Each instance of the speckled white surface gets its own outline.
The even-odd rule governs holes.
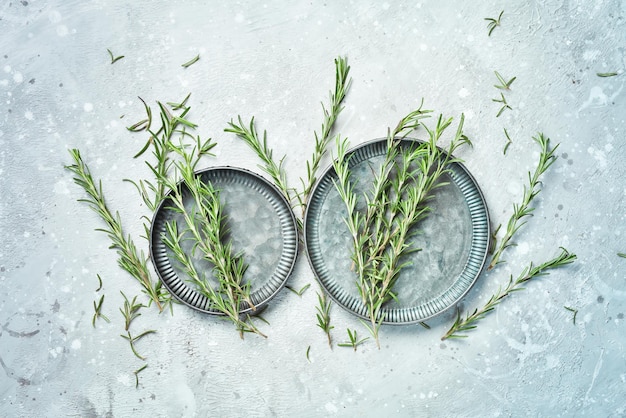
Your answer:
[[[626,297],[624,253],[626,125],[625,77],[626,59],[626,1],[611,1],[411,2],[218,2],[7,0],[0,5],[0,411],[2,416],[475,416],[624,416],[626,412]],[[334,82],[333,58],[348,55],[354,81],[336,128],[354,144],[385,135],[387,129],[425,98],[426,106],[452,116],[466,113],[466,133],[474,140],[474,149],[461,154],[486,196],[494,224],[505,222],[539,153],[530,137],[540,130],[560,145],[557,162],[546,176],[534,216],[517,236],[518,246],[506,253],[507,264],[483,277],[463,301],[464,307],[477,307],[532,259],[539,262],[553,256],[561,245],[578,255],[576,264],[528,284],[527,289],[508,299],[464,341],[439,341],[453,319],[452,310],[429,322],[430,331],[419,326],[383,328],[380,352],[371,341],[355,351],[338,347],[330,350],[315,320],[315,282],[304,255],[299,260],[291,282],[295,288],[314,284],[301,298],[283,290],[266,313],[268,339],[249,337],[241,341],[230,325],[177,305],[173,316],[146,309],[133,327],[158,331],[137,343],[148,364],[136,390],[133,372],[142,365],[119,334],[123,332],[120,289],[130,295],[140,294],[138,285],[118,268],[106,237],[92,230],[100,225],[95,215],[75,199],[84,196],[63,167],[70,162],[67,148],[78,147],[95,176],[102,179],[110,206],[120,211],[127,229],[143,247],[141,215],[150,215],[123,178],[144,178],[149,174],[142,161],[132,159],[145,138],[128,133],[124,126],[141,118],[142,106],[138,99],[176,101],[192,91],[190,117],[200,125],[200,132],[218,141],[217,156],[206,164],[232,164],[260,172],[251,150],[223,130],[230,117],[254,115],[277,155],[288,154],[285,162],[292,185],[306,174],[304,163],[312,151],[312,133],[321,123],[321,106]],[[506,97],[513,108],[498,119],[494,70],[517,79]],[[366,332],[354,317],[335,306],[332,312],[335,341],[343,341],[346,327]],[[105,292],[104,312],[112,321],[91,326],[92,302]],[[504,8],[502,23],[488,38],[485,17],[495,17]],[[202,59],[187,70],[179,65],[199,53]],[[126,57],[111,66],[106,48]],[[503,157],[505,127],[514,142]],[[597,72],[619,71],[617,77],[599,78]],[[578,309],[576,325],[564,305]],[[104,289],[96,294],[98,273],[103,277]]]

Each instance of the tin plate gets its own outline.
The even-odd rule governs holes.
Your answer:
[[[429,204],[434,210],[417,227],[419,231],[412,243],[421,250],[406,257],[412,263],[403,269],[394,287],[398,301],[392,300],[386,303],[380,314],[385,324],[406,324],[419,322],[432,317],[457,303],[473,285],[483,268],[489,247],[490,231],[488,210],[482,194],[475,180],[462,164],[456,162],[450,166],[451,173],[442,179],[449,184],[436,190]],[[358,293],[355,282],[357,278],[351,267],[352,242],[344,220],[347,212],[333,182],[338,178],[332,165],[323,175],[314,188],[304,220],[305,245],[309,262],[319,282],[336,302],[349,311],[363,318],[367,317],[367,310]],[[352,179],[357,196],[363,196],[363,191],[369,191],[376,171],[382,163],[386,150],[386,140],[380,139],[360,145],[349,152]],[[414,145],[416,140],[404,139],[399,146],[406,147]],[[363,199],[359,199],[358,209],[364,207]]]
[[[285,284],[291,273],[297,257],[298,247],[298,237],[296,220],[287,201],[279,190],[265,179],[245,169],[229,167],[216,167],[197,172],[204,182],[210,182],[220,193],[220,198],[226,218],[233,250],[236,254],[241,252],[248,267],[243,278],[251,285],[251,300],[257,309],[265,305]],[[166,198],[157,210],[153,219],[150,237],[150,252],[157,274],[164,285],[176,299],[193,308],[209,314],[220,314],[204,295],[195,290],[195,286],[186,280],[186,275],[165,244],[162,239],[167,221],[177,220],[179,231],[183,230],[184,222],[183,217],[170,208],[169,199]],[[212,273],[212,264],[195,254],[193,263],[199,271],[204,271],[213,286],[217,288],[217,282]],[[240,313],[251,312],[251,307],[246,303],[242,303]],[[193,201],[187,197],[184,204],[193,209]],[[191,244],[187,243],[185,249],[191,254]],[[185,186],[183,185],[183,196],[185,196]]]

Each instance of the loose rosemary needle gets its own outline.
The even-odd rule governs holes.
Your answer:
[[[523,285],[527,282],[534,278],[549,274],[548,271],[552,269],[564,266],[571,263],[576,259],[576,255],[568,252],[565,248],[561,248],[561,253],[554,258],[537,266],[532,263],[522,271],[516,280],[513,280],[512,274],[507,285],[504,289],[499,289],[488,301],[482,308],[474,310],[472,314],[468,314],[465,318],[462,318],[460,311],[457,311],[457,317],[453,325],[441,339],[444,340],[448,338],[463,338],[467,337],[466,332],[476,328],[476,322],[482,319],[498,305],[502,300],[516,291],[523,290]]]
[[[115,57],[111,50],[109,49],[107,49],[107,51],[111,59],[111,64],[113,64],[118,61],[124,58],[124,56],[122,55]]]

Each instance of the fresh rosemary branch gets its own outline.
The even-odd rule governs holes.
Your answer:
[[[488,269],[494,268],[497,264],[501,263],[501,256],[504,250],[513,245],[510,241],[515,233],[527,222],[522,220],[528,216],[532,216],[533,209],[530,205],[535,197],[541,192],[541,187],[540,177],[554,162],[557,158],[554,154],[559,145],[550,149],[549,139],[541,133],[532,139],[541,147],[541,151],[538,164],[533,174],[528,173],[529,185],[525,186],[521,204],[513,204],[513,213],[508,222],[506,232],[499,245],[495,251]]]
[[[111,248],[117,249],[119,258],[117,263],[141,284],[143,291],[158,308],[161,312],[168,300],[168,295],[162,288],[160,282],[153,282],[147,266],[147,260],[143,252],[138,252],[130,236],[124,235],[119,213],[112,214],[106,204],[101,182],[96,183],[93,178],[87,165],[83,162],[79,150],[71,148],[70,153],[75,163],[65,167],[75,174],[74,182],[85,190],[89,198],[78,200],[88,204],[91,209],[95,211],[104,222],[106,227],[95,230],[105,232],[112,242]]]
[[[565,309],[573,313],[573,317],[572,319],[574,326],[576,323],[576,318],[578,311],[579,310],[566,306],[564,306]]]
[[[452,124],[452,118],[445,119],[440,115],[435,129],[431,130],[420,121],[431,111],[422,110],[422,104],[418,109],[403,118],[393,131],[388,131],[386,155],[383,163],[375,175],[371,192],[365,195],[365,211],[357,211],[357,197],[350,178],[349,159],[346,152],[347,142],[338,140],[338,156],[334,163],[334,168],[338,177],[335,186],[347,210],[346,222],[352,239],[352,260],[357,279],[357,289],[367,309],[369,324],[364,323],[380,348],[379,330],[384,318],[383,307],[386,302],[396,298],[393,289],[403,267],[408,264],[404,257],[419,250],[411,245],[414,227],[429,214],[431,209],[426,205],[434,190],[445,185],[440,179],[448,172],[448,164],[460,161],[452,156],[460,146],[471,143],[462,131],[464,118],[462,114],[455,136],[445,153],[437,147],[437,143],[446,129]],[[401,138],[422,124],[430,137],[427,141],[405,148],[399,147]]]
[[[166,222],[166,231],[162,238],[164,243],[173,253],[174,258],[180,263],[191,282],[196,285],[199,292],[209,299],[213,307],[223,314],[236,325],[243,339],[243,332],[253,332],[265,337],[248,318],[240,316],[241,303],[246,302],[253,310],[257,310],[250,297],[250,285],[242,280],[247,267],[241,254],[234,254],[230,240],[226,236],[228,229],[219,196],[219,192],[208,182],[203,182],[201,178],[195,174],[195,168],[198,161],[196,148],[189,153],[183,144],[173,149],[182,159],[176,163],[177,171],[182,178],[182,184],[186,188],[188,197],[193,203],[193,209],[186,208],[183,188],[172,179],[160,179],[172,192],[169,196],[170,208],[184,218],[184,228],[180,233],[176,221]],[[219,284],[218,289],[214,289],[203,274],[196,269],[192,259],[192,254],[188,254],[182,247],[183,240],[190,240],[193,244],[194,251],[200,251],[202,258],[213,264],[213,273]]]
[[[369,337],[361,338],[363,339],[358,339],[357,334],[357,330],[352,331],[348,327],[347,330],[349,341],[338,343],[338,346],[343,347],[352,347],[356,353],[356,348],[370,338]]]
[[[338,116],[343,109],[342,103],[346,95],[350,88],[352,80],[349,76],[350,66],[348,65],[346,57],[339,57],[335,59],[335,87],[334,92],[330,91],[329,109],[322,102],[322,108],[324,116],[320,134],[314,131],[315,142],[315,146],[313,154],[311,158],[307,163],[307,177],[306,181],[301,178],[302,190],[298,195],[299,204],[304,214],[310,194],[317,179],[316,174],[323,157],[326,153],[329,142],[332,139],[331,132]]]
[[[108,324],[110,321],[101,311],[105,295],[102,295],[98,302],[94,301],[93,302],[94,310],[95,312],[93,316],[92,323],[92,324],[95,329],[95,323],[97,318],[103,318]]]
[[[274,162],[272,149],[268,147],[267,140],[267,131],[263,132],[263,140],[261,141],[256,130],[254,122],[254,117],[252,117],[248,127],[245,126],[240,116],[238,116],[238,124],[230,120],[229,127],[223,131],[233,133],[246,142],[255,152],[264,164],[259,166],[263,170],[270,175],[274,183],[287,198],[291,202],[290,194],[291,190],[287,185],[286,177],[283,165],[284,156],[278,163]]]
[[[504,110],[508,109],[512,109],[510,105],[508,104],[504,95],[502,94],[504,93],[499,93],[501,94],[501,98],[499,99],[492,99],[493,102],[503,103],[496,116],[497,117],[498,117],[502,114]]]
[[[121,290],[120,292],[124,299],[123,309],[121,308],[119,309],[123,316],[125,321],[125,330],[128,331],[130,327],[131,322],[136,318],[140,316],[139,310],[146,306],[140,303],[137,303],[137,296],[133,297],[131,302]]]
[[[123,59],[124,57],[123,55],[115,57],[111,50],[109,49],[107,49],[107,51],[111,59],[111,64],[113,64],[119,60]]]
[[[510,87],[512,83],[516,80],[516,77],[511,78],[508,82],[496,71],[494,71],[495,74],[497,78],[500,83],[500,85],[494,85],[494,88],[495,87],[502,90],[510,90]]]
[[[128,341],[129,341],[130,346],[132,351],[138,359],[145,360],[146,358],[139,354],[135,347],[135,343],[140,339],[145,336],[157,332],[154,330],[147,330],[140,334],[134,337],[133,337],[129,331],[128,330],[127,335],[120,334],[120,336]]]
[[[476,328],[475,323],[483,318],[490,312],[506,297],[517,291],[524,289],[523,285],[530,280],[534,278],[549,274],[548,271],[552,269],[564,266],[571,263],[576,259],[576,255],[568,252],[565,248],[561,248],[561,253],[556,257],[537,266],[532,263],[522,271],[515,281],[511,274],[508,284],[504,289],[500,289],[494,294],[482,308],[474,310],[473,314],[468,314],[465,318],[461,318],[461,313],[457,310],[457,317],[453,325],[441,339],[444,340],[448,338],[464,338],[468,335],[462,334]]]
[[[500,25],[500,21],[504,11],[501,11],[497,19],[491,18],[485,18],[483,19],[489,22],[487,27],[488,29],[488,36],[490,36],[495,28]]]
[[[209,138],[203,142],[199,136],[194,136],[188,131],[196,128],[196,124],[186,119],[191,107],[186,105],[190,95],[189,93],[182,102],[178,103],[167,102],[172,111],[183,110],[178,114],[173,114],[162,102],[156,102],[159,108],[161,125],[157,131],[151,130],[152,120],[152,109],[140,98],[144,106],[147,118],[127,128],[133,132],[144,130],[150,134],[149,139],[143,147],[133,158],[139,157],[152,146],[152,154],[157,163],[145,162],[156,179],[156,184],[147,180],[134,181],[129,179],[124,179],[136,187],[143,201],[151,212],[155,211],[163,199],[166,188],[162,181],[169,176],[173,163],[170,156],[176,146],[173,141],[174,135],[178,135],[179,141],[193,142],[198,152],[198,158],[209,153],[216,144]],[[148,230],[148,224],[143,225]]]
[[[318,300],[318,305],[316,308],[317,311],[316,316],[318,322],[317,326],[323,330],[327,337],[329,346],[332,350],[332,341],[330,332],[335,326],[330,325],[330,313],[331,303],[328,299],[324,291],[319,291],[321,292],[317,292]]]
[[[187,68],[189,67],[198,61],[200,58],[199,54],[198,54],[190,60],[186,62],[181,65],[182,67]]]

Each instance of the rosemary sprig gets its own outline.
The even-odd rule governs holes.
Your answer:
[[[189,132],[196,128],[196,124],[190,121],[187,116],[191,108],[187,104],[190,93],[179,103],[168,102],[171,111],[162,102],[157,102],[161,125],[157,131],[151,130],[152,120],[152,109],[141,99],[148,117],[127,129],[131,130],[136,125],[150,134],[149,139],[143,147],[133,158],[139,157],[152,146],[152,154],[156,162],[144,161],[156,179],[156,184],[148,180],[142,180],[138,182],[128,179],[124,179],[136,187],[143,201],[150,211],[154,211],[164,198],[166,188],[163,180],[169,176],[173,163],[170,156],[175,148],[174,141],[174,135],[178,136],[179,141],[193,142],[196,146],[196,150],[199,158],[204,155],[210,154],[210,150],[216,145],[211,138],[203,141],[199,135],[195,136]],[[145,225],[147,239],[149,226],[149,222]],[[182,110],[179,114],[172,114],[172,111]]]
[[[504,95],[502,94],[504,93],[500,93],[501,97],[500,99],[492,99],[493,102],[502,103],[502,105],[497,114],[496,117],[498,117],[502,114],[504,110],[508,109],[512,109],[510,105],[508,104]]]
[[[329,93],[329,109],[322,102],[322,107],[324,118],[321,128],[320,134],[314,131],[315,142],[315,146],[313,154],[306,166],[307,170],[307,177],[306,181],[301,177],[302,190],[298,195],[299,204],[303,213],[305,212],[309,197],[313,187],[317,179],[316,174],[323,156],[325,155],[329,144],[332,138],[331,133],[337,118],[343,109],[342,103],[351,86],[352,80],[349,76],[350,67],[346,57],[339,57],[335,59],[335,89]]]
[[[256,153],[263,163],[259,167],[269,174],[274,183],[287,198],[291,202],[291,190],[287,184],[286,175],[283,166],[284,156],[277,164],[273,158],[273,153],[272,149],[268,147],[267,140],[267,132],[263,131],[263,140],[261,141],[256,130],[253,116],[247,128],[244,124],[241,116],[238,116],[238,124],[232,120],[228,123],[229,127],[223,130],[226,132],[233,133],[246,142]]]
[[[489,22],[487,27],[488,29],[488,36],[492,36],[491,35],[493,31],[496,27],[500,26],[500,21],[504,11],[501,11],[497,19],[491,18],[485,18],[483,19]]]
[[[286,288],[297,295],[301,297],[304,293],[311,285],[310,283],[305,284],[300,290],[297,290],[287,284],[285,287]]]
[[[369,337],[358,339],[357,334],[357,330],[352,331],[348,328],[347,327],[348,338],[349,340],[345,342],[339,343],[338,342],[338,346],[343,347],[352,347],[356,353],[356,351],[358,346],[365,342],[365,341],[369,339]]]
[[[109,49],[107,49],[107,51],[111,59],[111,64],[113,64],[118,61],[124,58],[124,56],[122,55],[115,57],[111,50]]]
[[[111,321],[101,312],[104,299],[105,295],[102,295],[97,303],[93,301],[94,310],[95,312],[93,316],[92,323],[92,324],[95,329],[95,323],[97,318],[101,318],[105,320],[108,324]]]
[[[194,173],[198,159],[195,155],[199,150],[188,152],[183,144],[173,150],[181,156],[181,161],[176,162],[176,167],[188,192],[187,196],[194,205],[192,209],[186,207],[182,187],[172,179],[160,179],[173,192],[169,195],[171,209],[182,216],[184,220],[184,228],[180,233],[176,221],[166,222],[166,231],[162,238],[166,246],[172,250],[174,258],[180,263],[191,282],[196,285],[199,292],[209,299],[213,307],[223,314],[236,325],[243,339],[243,332],[252,332],[265,337],[247,317],[240,316],[241,303],[246,302],[252,309],[256,310],[250,296],[250,283],[244,283],[243,277],[247,267],[241,254],[234,254],[230,240],[225,239],[228,229],[219,196],[219,192],[208,182],[203,182],[201,178]],[[190,240],[193,244],[193,252],[200,251],[202,258],[213,264],[213,273],[219,284],[218,289],[214,289],[203,274],[196,269],[192,259],[192,255],[183,250],[182,245],[183,240]]]
[[[137,296],[133,297],[131,302],[121,290],[120,292],[124,299],[123,309],[121,308],[119,309],[123,316],[125,321],[125,330],[128,331],[133,320],[142,314],[138,311],[142,308],[146,306],[142,304],[137,302]]]
[[[135,388],[138,388],[139,384],[139,380],[138,375],[141,371],[145,370],[148,366],[148,364],[144,364],[143,366],[133,372],[133,373],[135,376],[136,383]]]
[[[506,129],[507,128],[503,128],[507,141],[503,149],[503,155],[506,155],[506,153],[509,147],[512,143],[512,141]]]
[[[494,71],[495,74],[497,78],[500,83],[500,85],[494,85],[494,88],[495,87],[502,90],[510,90],[510,87],[512,83],[516,80],[516,76],[507,81],[496,71]]]
[[[530,280],[548,274],[549,270],[567,265],[571,263],[576,259],[576,255],[568,252],[565,248],[561,248],[561,253],[556,257],[537,266],[531,263],[523,270],[516,280],[513,280],[512,274],[507,285],[504,289],[499,289],[488,301],[482,308],[474,310],[472,314],[469,314],[463,319],[459,310],[457,310],[457,317],[453,325],[441,339],[444,340],[448,338],[464,338],[468,335],[462,334],[476,328],[475,323],[482,319],[498,305],[502,300],[516,291],[523,290],[523,285]]]
[[[578,311],[579,310],[566,306],[564,306],[564,310],[565,309],[573,313],[573,317],[572,319],[574,326],[576,323],[576,318]]]
[[[525,224],[524,218],[532,215],[534,208],[530,206],[533,200],[541,191],[540,184],[540,176],[553,164],[557,157],[554,155],[558,145],[550,149],[549,139],[541,133],[532,139],[541,147],[541,151],[538,164],[533,174],[528,173],[528,178],[529,182],[528,186],[524,186],[523,198],[521,204],[513,204],[513,213],[508,222],[506,232],[499,245],[495,251],[488,269],[493,269],[497,264],[501,263],[501,256],[504,250],[513,245],[510,241],[515,233]]]
[[[138,252],[132,238],[124,235],[119,213],[112,214],[106,204],[101,182],[96,183],[93,178],[87,165],[83,162],[79,150],[71,148],[70,153],[75,163],[65,167],[75,174],[74,182],[83,188],[88,195],[86,199],[77,200],[87,203],[91,209],[95,211],[104,222],[106,227],[95,230],[105,232],[112,242],[111,248],[116,249],[119,257],[118,264],[140,283],[144,292],[161,312],[168,300],[168,295],[162,288],[160,282],[153,282],[147,266],[147,260],[143,252]]]
[[[128,341],[129,341],[130,346],[132,351],[135,356],[142,360],[146,359],[144,356],[140,355],[136,349],[135,344],[138,340],[147,335],[152,334],[157,332],[154,330],[148,330],[134,337],[131,334],[128,330],[127,335],[121,334],[120,335],[120,336]]]
[[[318,300],[318,304],[316,308],[317,311],[316,316],[318,322],[317,325],[326,334],[329,346],[332,350],[332,341],[330,331],[335,327],[330,324],[330,312],[331,304],[326,295],[325,291],[321,291],[317,292]]]
[[[438,148],[437,143],[446,129],[452,124],[452,118],[445,119],[440,115],[435,129],[431,130],[420,121],[431,111],[422,110],[421,104],[418,109],[403,118],[393,131],[389,129],[385,159],[374,178],[372,190],[364,196],[366,203],[364,213],[357,210],[357,197],[350,178],[349,159],[346,154],[347,142],[338,140],[338,156],[334,163],[334,168],[338,178],[335,182],[335,186],[347,209],[346,223],[352,239],[352,260],[357,279],[357,289],[367,309],[369,324],[364,323],[380,348],[379,330],[384,318],[383,307],[386,302],[396,298],[393,288],[402,268],[406,266],[405,256],[420,250],[411,246],[411,238],[415,232],[413,228],[432,211],[426,204],[434,190],[445,185],[440,179],[449,170],[448,165],[459,160],[453,157],[453,152],[462,145],[471,143],[462,131],[464,119],[462,115],[455,135],[445,154]],[[420,125],[424,126],[429,136],[429,140],[404,149],[399,148],[401,138]]]
[[[181,65],[183,68],[187,68],[189,67],[198,61],[199,61],[200,57],[199,54],[197,55],[188,61],[184,63]]]
[[[606,73],[597,73],[597,76],[600,77],[611,77],[619,75],[617,72],[608,72]]]

